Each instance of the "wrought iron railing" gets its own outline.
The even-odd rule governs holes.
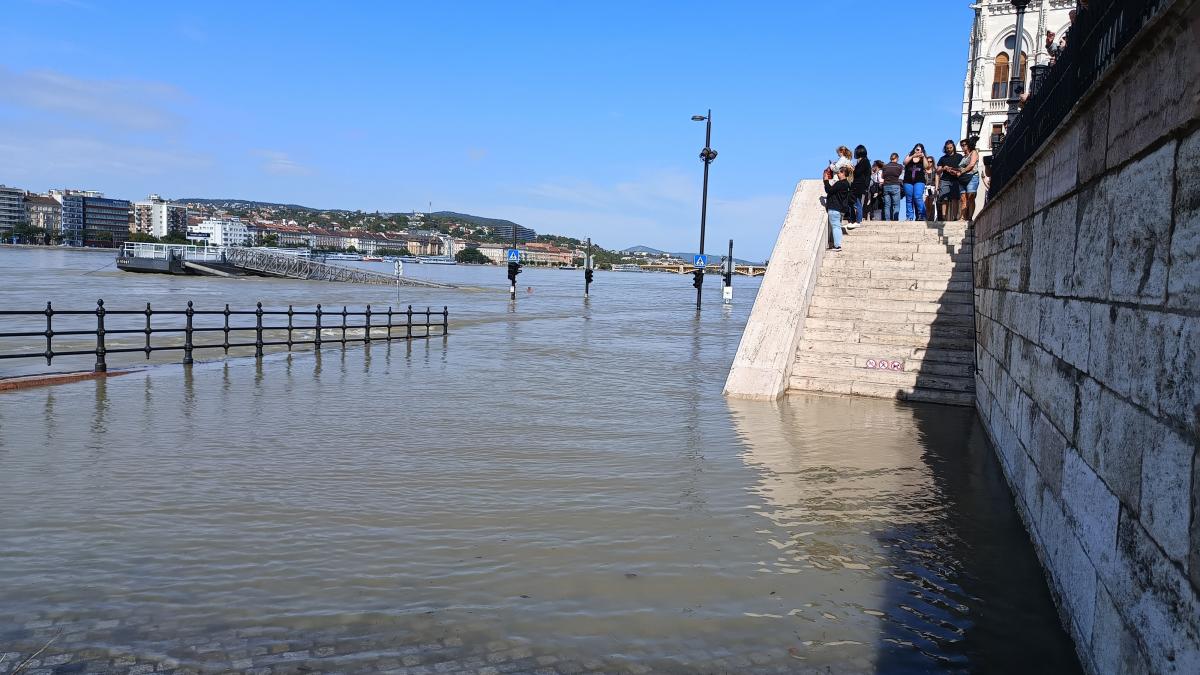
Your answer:
[[[55,358],[95,355],[95,372],[107,371],[107,355],[125,353],[144,353],[148,360],[153,352],[182,351],[182,364],[193,364],[193,353],[199,350],[222,350],[226,356],[231,348],[254,348],[255,357],[263,357],[265,348],[310,345],[319,350],[323,344],[336,343],[343,347],[348,343],[418,339],[448,335],[448,308],[415,310],[409,305],[406,310],[373,310],[370,304],[363,310],[326,310],[319,304],[312,310],[297,310],[290,304],[286,310],[264,309],[260,301],[253,310],[231,310],[228,304],[221,310],[197,310],[190,300],[183,310],[153,309],[150,303],[140,310],[113,310],[106,308],[101,298],[93,310],[58,310],[48,302],[42,310],[0,310],[0,320],[26,316],[27,330],[0,332],[0,345],[11,339],[44,339],[44,350],[32,351],[0,352],[0,360],[44,358],[49,366]],[[77,344],[55,351],[55,338],[87,339],[88,348]],[[155,326],[154,317],[183,317],[183,325]],[[171,334],[183,340],[178,344],[154,343],[153,335]],[[196,341],[198,336],[220,332],[222,342]],[[95,317],[95,327],[80,328],[80,317]],[[142,336],[137,344],[118,338],[115,343],[110,336],[135,336]],[[197,325],[204,317],[217,318],[216,325]],[[286,325],[269,325],[273,318],[286,317]],[[55,324],[56,317],[74,317],[72,324],[64,327],[62,318]],[[242,325],[241,317],[254,317],[253,325]],[[32,329],[40,317],[44,317],[44,328]]]
[[[1027,100],[1021,112],[1011,124],[993,160],[989,196],[997,194],[1053,134],[1075,105],[1096,82],[1140,30],[1167,4],[1169,0],[1091,0],[1086,9],[1079,12],[1067,35],[1067,44],[1034,93]]]

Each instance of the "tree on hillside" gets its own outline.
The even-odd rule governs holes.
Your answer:
[[[469,247],[458,251],[455,255],[455,261],[460,263],[469,264],[488,264],[492,262],[488,257],[481,253],[479,249],[475,247]]]

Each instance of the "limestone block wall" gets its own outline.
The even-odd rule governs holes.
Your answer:
[[[1200,0],[1177,0],[1136,39],[1023,171],[978,215],[974,256],[977,332],[977,404],[1086,670],[1095,673],[1200,673],[1200,349]]]
[[[820,270],[829,235],[828,216],[820,200],[825,195],[821,180],[805,180],[798,182],[770,259],[770,264],[762,282],[724,388],[725,396],[755,400],[776,400],[786,391],[797,348],[804,329],[804,322]]]

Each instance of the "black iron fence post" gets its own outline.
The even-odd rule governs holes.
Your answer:
[[[229,340],[229,334],[230,330],[229,319],[231,312],[228,303],[226,303],[223,313],[224,322],[223,325],[223,350],[227,356],[230,345]]]
[[[430,310],[431,309],[428,305],[425,312],[425,337],[429,338],[430,332],[430,327],[431,323]]]
[[[103,299],[99,299],[97,302],[96,317],[97,315],[96,350],[96,355],[95,372],[106,372],[107,369],[105,357],[106,353],[105,344],[105,324],[104,320],[105,312]]]
[[[262,302],[257,302],[255,313],[256,317],[256,331],[255,352],[255,356],[260,359],[263,355],[263,334],[262,315],[263,317]]]
[[[322,313],[322,309],[319,303],[316,308],[315,315],[314,346],[315,350],[319,351],[321,347],[322,337],[321,317]]]
[[[152,327],[151,323],[152,319],[152,314],[151,303],[146,303],[145,316],[145,324],[144,328],[145,340],[145,344],[144,348],[147,360],[150,358],[152,349],[151,344]]]
[[[442,314],[443,314],[443,336],[448,335],[448,306],[444,306]]]
[[[347,321],[347,316],[348,314],[346,305],[345,307],[344,305],[341,314],[341,343],[344,348],[346,343]]]
[[[371,340],[371,305],[367,304],[365,311],[364,343],[369,343]]]
[[[46,319],[46,328],[45,332],[46,344],[45,356],[47,365],[51,365],[53,354],[52,344],[53,336],[52,318],[54,313],[51,303],[47,302],[45,311]]]
[[[192,354],[193,348],[193,320],[194,310],[192,301],[188,301],[185,313],[186,318],[185,329],[185,337],[183,365],[188,366],[193,365],[193,358]]]
[[[388,327],[387,332],[387,341],[391,342],[392,338],[393,314],[393,310],[391,306],[389,306],[387,312],[387,323]]]
[[[407,311],[406,328],[406,339],[411,340],[412,336],[412,306],[408,305]]]
[[[293,318],[294,314],[293,309],[293,305],[289,304],[287,314],[288,321],[287,328],[287,346],[289,351],[292,351],[293,341]]]

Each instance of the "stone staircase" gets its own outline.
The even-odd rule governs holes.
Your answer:
[[[789,391],[812,391],[966,405],[974,405],[974,339],[971,258],[973,234],[966,222],[892,222],[868,221],[844,238],[842,252],[827,251],[809,309],[790,378]]]

